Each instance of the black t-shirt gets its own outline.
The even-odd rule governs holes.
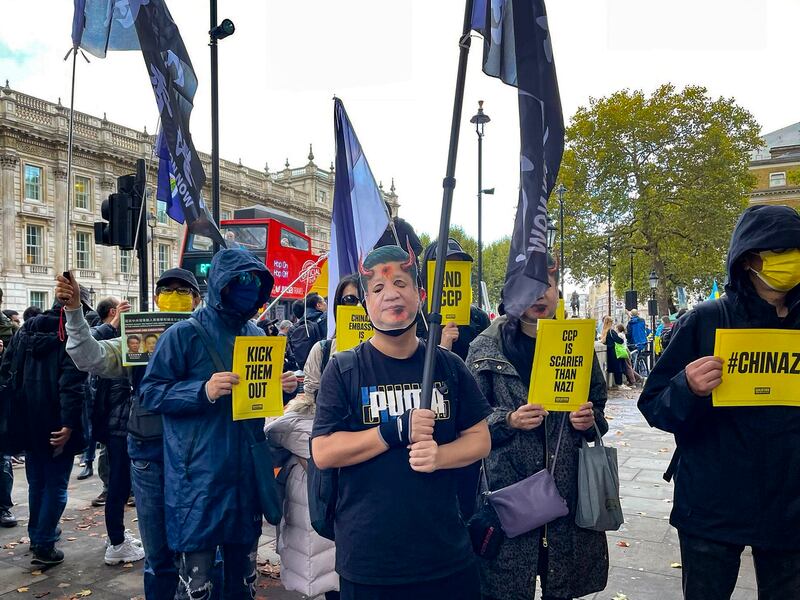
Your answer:
[[[336,524],[336,571],[347,580],[368,585],[392,585],[442,578],[467,567],[473,558],[470,542],[458,510],[455,471],[450,469],[427,474],[415,472],[410,468],[408,448],[394,448],[360,464],[340,469]],[[340,431],[363,431],[396,417],[407,409],[419,404],[425,349],[423,342],[409,359],[394,359],[383,354],[366,342],[359,351],[358,370],[359,398],[348,398],[348,386],[337,368],[327,368],[321,378],[312,437]],[[492,411],[463,362],[449,352],[445,361],[437,360],[434,382],[447,382],[457,377],[457,394],[453,393],[453,384],[448,384],[449,393],[444,396],[435,391],[432,409],[438,414],[433,437],[440,446],[454,441],[460,432],[474,426]]]

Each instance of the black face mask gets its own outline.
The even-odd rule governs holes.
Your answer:
[[[411,328],[416,326],[417,320],[416,318],[406,326],[400,329],[385,330],[377,328],[373,322],[372,326],[374,330],[391,337],[398,337],[402,335],[411,329]]]

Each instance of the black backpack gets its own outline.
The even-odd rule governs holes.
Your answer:
[[[294,324],[290,329],[287,335],[287,341],[299,369],[303,369],[312,348],[317,342],[327,337],[327,331],[322,331],[319,321],[323,315],[320,315],[316,320],[304,319]]]
[[[334,525],[339,486],[339,468],[319,469],[314,462],[311,441],[309,441],[309,458],[307,466],[307,481],[308,501],[311,525],[320,536],[335,541]],[[362,344],[352,349],[336,353],[332,362],[339,371],[349,398],[356,398],[360,395],[359,362]],[[436,359],[439,365],[441,360],[446,366],[447,383],[438,389],[442,394],[454,398],[458,398],[458,378],[452,365],[451,353],[437,346]]]

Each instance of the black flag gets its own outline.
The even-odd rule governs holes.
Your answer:
[[[548,287],[547,256],[547,202],[556,180],[564,150],[564,124],[544,0],[476,0],[473,6],[472,27],[484,36],[484,72],[518,88],[521,148],[520,155],[520,190],[503,293],[505,311],[517,317],[540,297]]]

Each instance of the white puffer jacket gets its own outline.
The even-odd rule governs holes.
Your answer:
[[[335,543],[322,537],[313,530],[310,521],[307,488],[307,477],[303,462],[309,458],[309,443],[314,417],[314,403],[300,396],[287,405],[285,415],[267,424],[265,430],[271,443],[283,447],[294,455],[283,468],[288,470],[288,474],[282,519],[278,529],[277,551],[281,558],[281,582],[286,590],[296,591],[309,597],[313,597],[339,588],[339,578],[335,570]]]

